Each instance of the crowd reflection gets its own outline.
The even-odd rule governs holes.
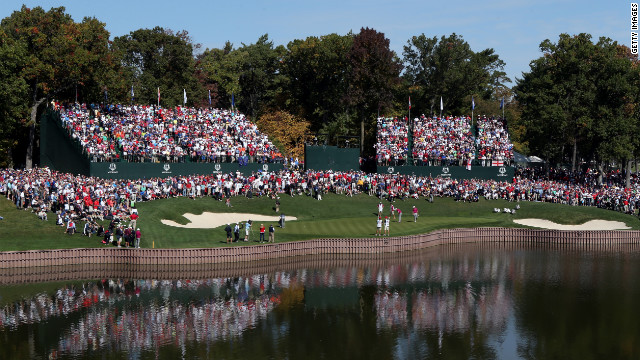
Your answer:
[[[0,307],[0,334],[8,334],[27,324],[45,323],[50,320],[63,319],[64,327],[60,331],[53,351],[66,354],[80,354],[101,349],[106,349],[134,354],[153,350],[166,345],[181,347],[191,343],[210,344],[217,341],[229,341],[258,326],[278,307],[298,306],[305,311],[313,310],[312,302],[306,302],[305,294],[316,288],[355,288],[360,298],[350,306],[357,311],[368,311],[373,314],[377,331],[397,330],[414,333],[423,331],[466,334],[470,331],[480,331],[486,334],[497,334],[505,329],[515,305],[513,288],[527,277],[527,265],[518,253],[488,253],[481,254],[467,254],[395,264],[381,264],[377,266],[346,266],[328,269],[313,268],[240,277],[199,280],[104,280],[65,286],[53,292],[40,294]],[[546,257],[544,262],[549,270],[563,268],[561,257]],[[597,266],[587,257],[576,267],[581,273]],[[288,325],[279,323],[272,331],[280,331]],[[373,292],[362,291],[373,287]]]

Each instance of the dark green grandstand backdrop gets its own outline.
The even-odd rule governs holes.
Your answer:
[[[359,170],[360,166],[359,162],[360,148],[339,148],[335,146],[319,145],[320,146],[310,145],[305,145],[305,169],[322,170],[347,171],[354,170]]]
[[[463,166],[377,166],[377,172],[381,174],[395,174],[425,176],[450,178],[459,179],[472,179],[506,181],[510,182],[513,180],[515,169],[509,166],[495,166],[489,167],[475,166],[468,170]]]
[[[265,164],[257,163],[251,163],[241,166],[237,163],[196,163],[192,162],[176,163],[149,163],[115,162],[98,162],[96,163],[91,163],[91,175],[99,178],[116,179],[136,179],[163,178],[182,175],[194,175],[225,174],[239,172],[246,176],[263,171],[277,171],[283,169],[283,165],[272,163]]]
[[[62,172],[86,175],[90,175],[90,163],[88,157],[83,153],[81,145],[75,140],[69,137],[66,131],[62,126],[59,119],[59,115],[53,111],[48,111],[41,117],[40,128],[40,158],[41,166],[50,168]]]

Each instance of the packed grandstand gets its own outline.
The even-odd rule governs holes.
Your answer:
[[[456,117],[427,117],[423,115],[413,119],[411,129],[406,118],[389,118],[381,117],[377,119],[377,137],[376,152],[377,164],[383,166],[394,166],[408,164],[410,154],[414,165],[444,166],[463,165],[474,162],[478,165],[487,166],[497,163],[501,165],[512,162],[514,158],[513,147],[505,127],[503,119],[483,116],[478,116],[475,127],[471,127],[471,118],[462,116]],[[409,136],[411,132],[413,139],[413,146],[409,155]]]
[[[186,161],[205,162],[228,162],[243,161],[264,163],[283,162],[283,156],[266,135],[260,132],[255,124],[249,121],[243,114],[225,110],[204,108],[166,108],[151,106],[141,106],[113,105],[106,108],[95,108],[91,106],[74,104],[70,105],[55,104],[54,108],[59,111],[62,124],[71,138],[75,139],[81,144],[84,151],[93,162],[123,160],[135,162],[182,162]]]

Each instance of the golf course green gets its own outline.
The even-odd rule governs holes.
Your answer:
[[[419,234],[445,228],[498,227],[526,227],[514,223],[513,219],[530,218],[546,219],[562,224],[581,224],[594,219],[621,221],[634,230],[640,229],[640,222],[637,217],[594,207],[573,207],[568,205],[534,202],[519,202],[520,208],[515,214],[493,213],[494,208],[514,208],[516,204],[501,200],[481,200],[476,203],[455,202],[452,198],[436,198],[432,204],[423,199],[417,200],[396,201],[394,205],[403,211],[402,223],[392,218],[390,236]],[[254,241],[226,244],[225,225],[209,229],[195,229],[174,227],[162,224],[161,219],[171,220],[183,225],[189,222],[182,214],[189,213],[198,215],[204,212],[217,213],[245,213],[277,216],[274,200],[265,198],[234,197],[231,209],[223,202],[208,198],[182,198],[162,199],[138,204],[139,214],[138,227],[143,231],[141,247],[170,248],[191,248],[253,245]],[[378,198],[362,194],[352,197],[342,195],[328,194],[320,201],[304,196],[280,196],[281,212],[286,214],[288,220],[284,229],[277,227],[277,221],[261,223],[274,225],[276,242],[296,241],[318,238],[358,238],[375,236]],[[48,221],[42,221],[29,211],[17,210],[11,202],[4,198],[0,200],[0,216],[5,217],[0,222],[0,251],[100,247],[104,246],[97,237],[86,237],[81,234],[67,235],[62,227],[55,225],[55,217],[51,213]],[[251,240],[257,240],[260,223],[254,221]],[[415,223],[411,212],[413,206],[418,207],[420,216]],[[383,216],[389,216],[389,202],[383,201],[384,207]],[[80,233],[84,222],[78,222],[78,228]],[[296,217],[297,221],[290,221],[291,217]]]

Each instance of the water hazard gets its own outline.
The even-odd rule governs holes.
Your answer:
[[[234,359],[415,359],[426,358],[459,359],[549,359],[553,358],[598,359],[640,359],[640,255],[638,251],[604,251],[528,248],[486,248],[476,245],[454,247],[446,247],[390,256],[341,258],[321,257],[291,258],[284,263],[247,264],[246,270],[201,268],[171,271],[158,278],[149,277],[154,269],[132,269],[138,276],[78,280],[88,271],[67,271],[69,279],[56,282],[0,285],[0,359],[53,358],[156,358],[179,359],[213,358]],[[14,279],[17,274],[0,274],[5,279]]]

